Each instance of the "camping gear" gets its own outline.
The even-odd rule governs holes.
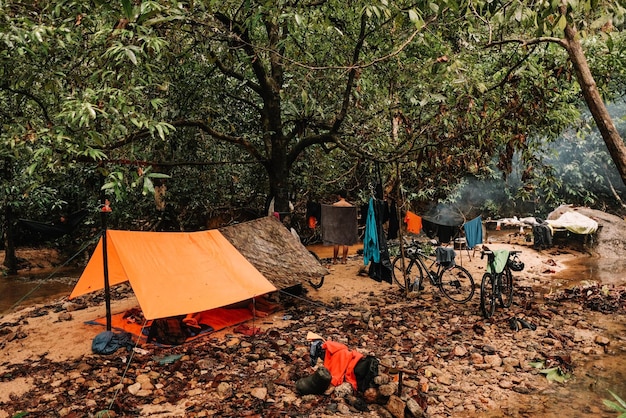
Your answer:
[[[309,376],[296,381],[296,389],[301,395],[314,394],[323,394],[330,385],[332,377],[328,369],[320,365],[314,373]]]
[[[546,223],[550,225],[554,230],[563,229],[576,234],[586,235],[595,233],[598,228],[598,223],[594,220],[580,213],[572,211],[564,212],[557,220],[547,220]]]
[[[321,229],[324,245],[331,245],[335,244],[342,245],[355,245],[358,241],[357,206],[337,206],[321,204]]]
[[[100,333],[92,340],[92,352],[95,354],[102,354],[107,355],[112,354],[120,348],[124,347],[132,351],[133,345],[130,334],[125,332],[119,333],[115,333],[109,330]]]
[[[254,220],[219,228],[219,230],[228,241],[268,280],[277,288],[282,290],[301,284],[304,279],[317,281],[330,273],[320,263],[298,239],[294,237],[284,225],[274,217],[263,217]]]
[[[82,209],[59,219],[54,222],[47,223],[33,220],[23,219],[18,220],[21,225],[34,232],[42,234],[45,237],[52,239],[58,238],[71,233],[79,226],[89,213],[87,209]]]
[[[277,290],[218,230],[194,232],[152,232],[107,230],[108,260],[108,270],[111,286],[129,281],[146,319],[161,318],[208,310],[253,298]],[[103,264],[102,237],[69,298],[71,299],[87,293],[102,289],[104,285],[103,274]]]

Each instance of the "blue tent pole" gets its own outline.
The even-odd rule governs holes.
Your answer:
[[[111,331],[112,327],[111,304],[108,268],[107,235],[107,217],[111,210],[109,201],[105,199],[105,203],[101,210],[102,236],[103,260],[104,283],[106,314],[106,330]]]

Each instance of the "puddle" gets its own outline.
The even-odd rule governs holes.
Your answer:
[[[584,284],[586,282],[596,281],[602,284],[621,286],[619,285],[626,285],[626,260],[620,259],[601,259],[589,256],[587,257],[580,257],[565,264],[567,269],[555,274],[554,278],[566,283],[568,287]]]

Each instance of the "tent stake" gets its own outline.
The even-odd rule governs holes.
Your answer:
[[[110,290],[108,268],[107,245],[107,215],[111,212],[110,203],[107,199],[101,210],[102,236],[103,260],[104,283],[106,314],[106,330],[111,332],[112,326],[111,306],[110,297]]]

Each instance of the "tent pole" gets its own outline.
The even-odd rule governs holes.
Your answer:
[[[109,201],[105,199],[105,203],[101,210],[102,236],[103,260],[104,283],[106,314],[106,330],[111,331],[112,327],[111,322],[112,324],[110,293],[109,276],[108,272],[107,241],[107,217],[111,210]]]

